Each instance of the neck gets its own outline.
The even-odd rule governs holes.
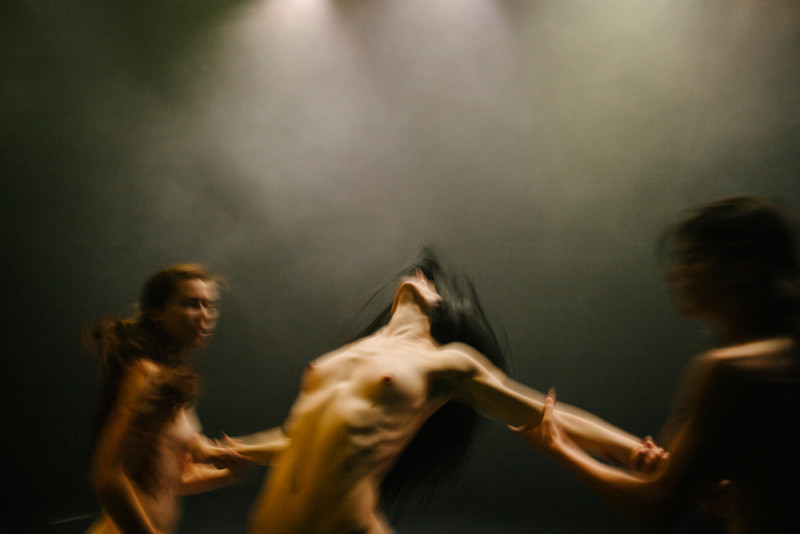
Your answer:
[[[415,297],[411,291],[402,291],[396,297],[393,314],[388,324],[383,330],[384,334],[392,336],[400,336],[412,338],[427,339],[431,339],[430,328],[430,318]]]
[[[774,337],[778,337],[787,333],[782,330],[780,324],[775,324],[774,320],[765,320],[761,317],[751,315],[749,316],[734,308],[723,317],[718,317],[713,325],[718,336],[724,342],[731,345],[742,344]]]

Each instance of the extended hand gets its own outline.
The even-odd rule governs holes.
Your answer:
[[[554,388],[551,388],[546,397],[543,407],[542,418],[538,425],[524,425],[520,427],[508,426],[512,431],[521,436],[534,448],[546,451],[554,449],[563,441],[566,434],[555,412],[556,393]]]
[[[219,469],[227,469],[236,477],[241,477],[245,475],[255,463],[252,460],[236,451],[229,446],[223,445],[215,441],[216,442],[209,442],[195,452],[194,457],[194,461],[201,463],[206,463],[214,466]]]
[[[641,443],[639,448],[633,451],[630,464],[630,469],[635,472],[644,473],[652,473],[661,463],[669,460],[669,453],[655,443],[652,437],[648,436]]]
[[[231,437],[224,433],[223,432],[221,444],[228,447],[234,448],[241,447],[245,445],[244,441],[240,439]]]

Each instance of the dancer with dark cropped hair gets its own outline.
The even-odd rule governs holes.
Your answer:
[[[707,323],[720,338],[720,347],[695,357],[686,369],[673,414],[660,441],[670,453],[649,474],[624,472],[596,461],[569,434],[569,429],[558,412],[554,393],[549,394],[541,424],[538,417],[516,431],[568,468],[605,500],[634,519],[659,525],[681,518],[681,512],[696,496],[705,507],[721,516],[736,534],[785,534],[797,532],[797,507],[800,502],[800,455],[796,454],[800,433],[797,417],[800,412],[800,276],[793,225],[774,204],[758,197],[740,196],[717,201],[695,208],[668,232],[666,243],[674,265],[666,276],[674,287],[678,313]]]

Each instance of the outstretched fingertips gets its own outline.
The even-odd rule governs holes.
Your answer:
[[[545,400],[545,404],[550,407],[552,408],[555,404],[556,400],[556,392],[555,387],[551,387],[548,392]]]

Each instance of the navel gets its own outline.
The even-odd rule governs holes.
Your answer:
[[[394,383],[396,379],[394,375],[392,374],[384,374],[381,378],[381,382],[384,384],[388,385]]]

